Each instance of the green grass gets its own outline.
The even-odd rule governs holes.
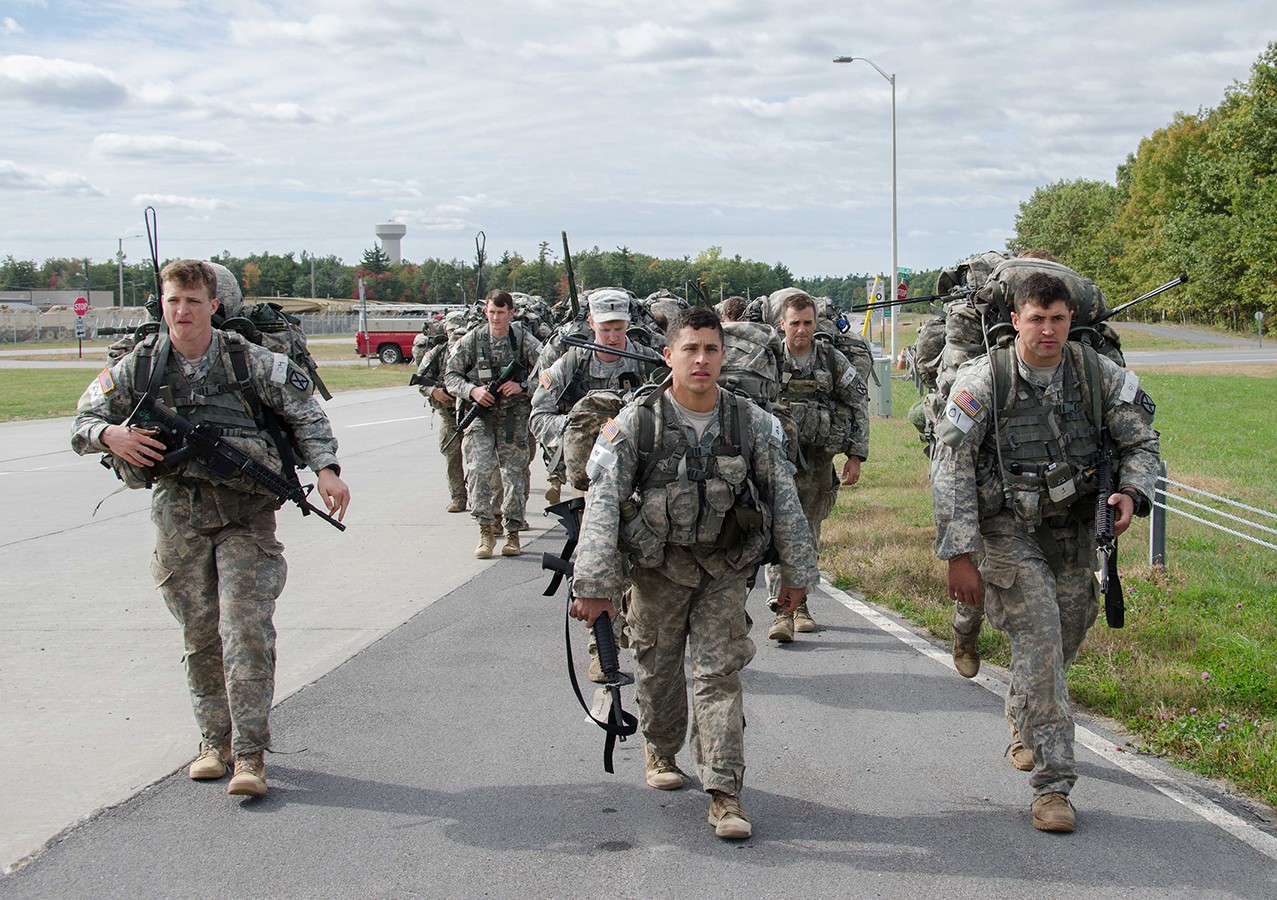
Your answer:
[[[74,415],[77,399],[97,373],[91,369],[33,369],[0,369],[0,422],[68,416]],[[372,366],[320,367],[321,377],[332,392],[380,387],[401,386],[408,390],[407,382],[412,370],[410,366],[383,366],[375,362]]]
[[[1127,603],[1126,629],[1112,630],[1102,623],[1093,628],[1069,677],[1073,697],[1082,707],[1120,721],[1134,734],[1138,748],[1168,757],[1203,775],[1227,779],[1240,790],[1272,805],[1277,799],[1277,553],[1173,515],[1168,524],[1167,567],[1148,566],[1148,521],[1139,519],[1120,540],[1120,562]],[[859,486],[842,490],[834,514],[826,524],[820,562],[840,587],[860,591],[945,641],[951,639],[951,607],[945,598],[944,567],[933,555],[934,534],[925,464],[914,428],[902,417],[917,396],[909,380],[897,380],[893,386],[893,418],[873,421],[871,451]],[[1277,377],[1268,376],[1150,373],[1140,379],[1158,404],[1157,423],[1171,478],[1271,511],[1277,508],[1277,479],[1270,468],[1273,440],[1264,441],[1265,424],[1277,420]],[[981,634],[982,655],[998,665],[1009,665],[1009,644],[1002,634],[987,626]]]

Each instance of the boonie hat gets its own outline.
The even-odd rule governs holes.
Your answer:
[[[595,293],[591,296],[589,302],[590,316],[595,324],[611,321],[630,320],[630,298],[625,292],[618,290],[603,290]]]

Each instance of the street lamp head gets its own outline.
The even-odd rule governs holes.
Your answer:
[[[850,63],[854,61],[856,57],[848,56],[838,56],[833,59],[833,63]]]

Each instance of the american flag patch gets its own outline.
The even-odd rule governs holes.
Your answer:
[[[600,431],[600,435],[610,442],[615,440],[620,431],[614,419],[608,419]]]
[[[539,375],[539,383],[542,388],[549,390],[552,385],[552,380],[548,372],[549,371],[542,371]]]
[[[97,379],[99,385],[104,395],[109,394],[115,389],[115,385],[109,369],[104,369],[99,375]]]
[[[973,418],[977,417],[982,408],[982,404],[965,389],[956,395],[953,399],[953,403],[960,409],[969,416]]]

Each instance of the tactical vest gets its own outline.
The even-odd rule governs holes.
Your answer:
[[[499,375],[502,368],[496,365],[492,339],[489,328],[485,327],[478,333],[475,363],[466,373],[466,378],[476,384],[486,385]],[[524,347],[524,329],[516,323],[511,323],[509,331],[505,339],[509,342],[515,362],[521,367]]]
[[[270,428],[264,419],[261,402],[252,384],[246,339],[235,332],[222,333],[219,353],[203,382],[196,387],[184,374],[179,363],[172,362],[165,368],[158,392],[160,401],[194,424],[213,426],[221,436],[231,438],[235,445],[275,471],[283,469],[281,455],[293,456],[290,446],[281,451],[268,437]],[[134,388],[137,399],[141,398],[150,379],[157,341],[149,338],[138,347],[135,355]],[[228,482],[211,474],[197,460],[191,459],[176,474],[221,483]],[[238,478],[233,480],[235,488],[258,493],[265,491],[249,479]]]
[[[666,545],[725,552],[727,563],[737,569],[759,564],[770,545],[772,511],[750,474],[749,437],[742,432],[750,417],[743,406],[746,401],[725,390],[719,390],[719,434],[710,445],[690,446],[682,420],[668,398],[663,398],[668,382],[645,396],[635,407],[639,426],[634,497],[621,506],[621,543],[640,567],[658,567],[664,560]]]
[[[782,362],[780,397],[777,405],[787,411],[795,426],[798,444],[806,447],[827,445],[831,443],[840,444],[847,435],[832,435],[838,419],[833,393],[834,383],[832,347],[825,343],[813,344],[812,353],[819,354],[819,360],[810,374],[803,377],[793,377],[788,356]]]
[[[1088,498],[1093,502],[1097,488],[1094,470],[1099,457],[1102,420],[1102,375],[1097,353],[1089,347],[1070,341],[1063,361],[1063,397],[1054,406],[1038,403],[1031,388],[1020,377],[1013,346],[993,348],[990,365],[996,393],[994,400],[996,427],[985,440],[992,442],[1001,470],[1004,495],[1021,518],[1031,525],[1066,513],[1077,501]]]
[[[598,390],[628,392],[637,389],[646,378],[640,368],[644,363],[624,357],[619,357],[617,368],[612,371],[610,377],[595,376],[589,371],[596,352],[582,348],[570,347],[564,357],[572,357],[566,367],[572,370],[558,397],[557,406],[560,410],[571,409],[590,392]],[[653,358],[652,366],[659,365],[658,359]],[[622,349],[633,350],[632,345]]]

